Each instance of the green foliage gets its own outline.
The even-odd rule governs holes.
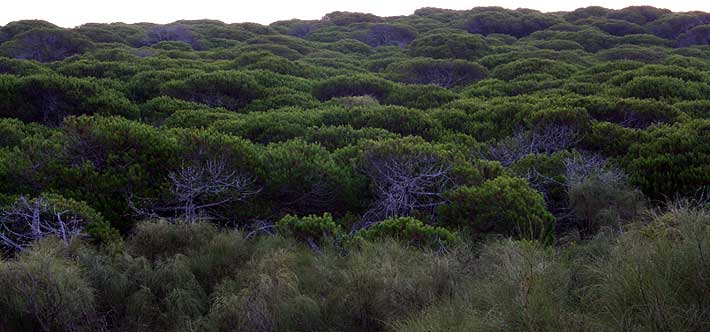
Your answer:
[[[458,97],[455,93],[450,90],[438,86],[430,85],[406,85],[396,86],[383,102],[387,104],[391,104],[420,109],[427,109],[439,107],[454,100]]]
[[[211,107],[221,107],[231,110],[238,110],[244,107],[251,101],[260,97],[265,93],[263,88],[252,76],[245,73],[234,71],[221,71],[217,72],[192,75],[183,81],[170,81],[162,85],[161,89],[164,94],[170,96],[188,101],[205,104]]]
[[[710,123],[706,120],[694,120],[685,123],[681,123],[670,126],[660,126],[651,130],[636,143],[632,144],[625,158],[625,164],[632,181],[642,189],[649,196],[659,199],[677,194],[690,194],[707,186],[710,181],[710,154],[708,140],[708,130],[710,130]]]
[[[408,16],[380,17],[367,13],[333,12],[320,19],[279,21],[269,25],[186,19],[168,24],[93,23],[65,29],[43,21],[13,21],[0,29],[0,205],[10,206],[21,197],[46,200],[87,223],[85,236],[61,247],[47,240],[0,259],[0,330],[147,331],[608,331],[622,330],[707,331],[706,274],[707,207],[701,206],[709,186],[710,48],[706,45],[710,14],[699,12],[676,13],[643,5],[616,10],[593,6],[568,12],[542,13],[534,10],[479,7],[466,10],[423,8]],[[210,204],[209,219],[186,223],[175,219],[176,201],[196,202]],[[674,201],[675,211],[658,210],[666,200],[678,197],[699,198],[691,207]],[[342,229],[373,223],[370,228],[347,234]]]
[[[73,218],[83,220],[86,226],[86,233],[95,239],[105,244],[110,244],[120,242],[121,238],[117,231],[96,211],[84,202],[71,199],[65,198],[57,194],[42,194],[40,197],[44,199],[58,211],[65,211],[63,218],[70,220]]]
[[[132,225],[129,209],[125,200],[117,200],[116,197],[125,197],[127,188],[135,188],[134,193],[143,197],[157,197],[166,173],[166,167],[177,164],[177,144],[176,140],[147,125],[116,117],[80,117],[67,119],[62,129],[65,149],[69,158],[76,162],[56,165],[49,163],[38,171],[44,176],[45,185],[60,191],[64,196],[84,201],[103,215],[112,225],[120,230],[125,231]]]
[[[545,242],[554,241],[554,218],[547,210],[542,196],[534,190],[522,179],[502,176],[485,182],[480,187],[470,187],[464,186],[447,193],[448,204],[441,206],[440,211],[442,217],[447,224],[466,228],[475,233],[492,233],[528,239],[535,239]]]
[[[385,106],[381,107],[371,108],[362,112],[355,117],[352,122],[357,128],[381,128],[405,136],[411,136],[418,135],[427,138],[431,137],[439,125],[429,117],[425,111],[418,110],[397,106]]]
[[[709,87],[705,84],[684,81],[680,79],[669,77],[639,77],[633,79],[624,87],[623,94],[628,97],[664,99],[700,99],[703,94],[708,91]]]
[[[350,174],[351,170],[337,163],[327,150],[318,145],[306,143],[301,140],[294,140],[286,142],[269,144],[261,154],[259,176],[265,180],[263,196],[271,202],[273,209],[283,212],[294,212],[319,214],[324,212],[347,208],[349,206],[357,206],[358,202],[349,199],[361,185],[361,179]]]
[[[710,290],[700,281],[708,272],[706,255],[710,228],[710,217],[706,210],[686,207],[665,212],[657,216],[650,225],[644,229],[624,236],[618,244],[612,247],[606,259],[596,261],[591,267],[593,284],[597,285],[588,298],[590,306],[604,305],[605,309],[600,312],[601,323],[612,329],[622,330],[630,328],[675,330],[702,330],[708,327],[708,322],[702,318],[709,310],[704,303],[698,302],[698,298],[705,298]],[[684,314],[682,319],[670,318],[681,312],[688,312],[692,314]],[[654,299],[661,298],[665,300],[657,303]]]
[[[39,28],[16,34],[11,40],[4,43],[0,46],[0,54],[10,57],[35,60],[42,62],[48,62],[57,61],[76,54],[80,54],[91,50],[94,46],[92,42],[78,34],[67,30],[48,28]]]
[[[25,76],[46,73],[50,72],[48,69],[35,62],[2,57],[0,57],[0,74],[20,75]]]
[[[106,87],[95,80],[63,77],[56,75],[46,75],[19,77],[1,75],[0,80],[0,116],[17,118],[26,122],[39,122],[46,125],[55,126],[61,123],[64,118],[71,115],[89,115],[93,114],[112,115],[121,115],[127,117],[135,117],[136,107],[121,92]]]
[[[355,246],[333,250],[326,245],[317,253],[306,246],[280,237],[257,237],[248,241],[235,232],[203,224],[171,224],[163,222],[143,223],[129,241],[128,251],[118,255],[106,254],[80,245],[60,246],[53,241],[44,241],[17,257],[0,260],[0,283],[5,291],[0,296],[2,326],[15,329],[136,330],[178,330],[186,325],[202,330],[300,331],[305,330],[374,331],[499,331],[503,329],[546,331],[587,331],[661,327],[671,331],[705,330],[708,305],[697,299],[708,294],[707,285],[700,281],[707,272],[706,256],[710,219],[706,209],[678,201],[678,207],[656,212],[642,225],[628,228],[625,232],[558,247],[544,247],[535,242],[507,240],[490,242],[473,248],[460,241],[448,246],[446,252],[425,250],[387,239],[360,242]],[[402,217],[399,222],[410,226],[418,223]]]
[[[572,74],[575,70],[574,66],[558,61],[543,59],[526,59],[515,61],[496,67],[491,74],[493,77],[505,80],[511,80],[525,75],[534,74],[548,74],[558,78],[565,78]]]
[[[313,94],[321,101],[325,101],[335,97],[356,96],[371,96],[382,101],[392,88],[393,84],[388,81],[373,75],[355,75],[353,76],[338,76],[330,78],[319,83],[314,88]]]
[[[611,157],[619,157],[625,155],[628,151],[632,143],[639,139],[640,131],[623,127],[614,123],[602,122],[596,122],[591,125],[590,131],[585,137],[582,143],[585,147]]]
[[[381,128],[367,128],[355,129],[348,125],[344,126],[324,126],[307,130],[304,136],[305,140],[312,143],[316,143],[331,151],[340,148],[356,145],[365,140],[383,140],[396,138],[400,136]]]
[[[0,298],[0,307],[4,311],[0,323],[7,328],[22,330],[63,330],[92,331],[100,326],[100,316],[96,310],[93,290],[89,282],[83,277],[81,269],[76,263],[69,260],[61,250],[61,246],[53,241],[43,241],[30,251],[22,254],[13,261],[0,261],[0,285],[4,288]]]
[[[340,227],[333,219],[330,213],[324,213],[322,216],[312,215],[301,217],[290,215],[284,216],[276,225],[276,230],[284,236],[291,237],[304,241],[318,243],[327,238],[333,238],[341,232]]]
[[[466,85],[482,79],[487,76],[487,69],[475,63],[461,60],[453,60],[451,61],[420,58],[393,63],[387,67],[386,72],[391,79],[402,82],[412,84],[435,84],[447,88],[460,85]]]
[[[396,218],[391,218],[377,223],[364,230],[359,231],[356,235],[365,239],[372,240],[391,237],[413,245],[425,247],[436,248],[442,245],[449,245],[457,242],[457,237],[453,232],[449,231],[444,228],[427,225],[421,221],[410,217],[400,217]]]
[[[421,36],[416,39],[409,45],[409,49],[412,56],[421,57],[428,57],[441,59],[450,58],[468,60],[474,60],[490,53],[490,48],[486,40],[479,36],[465,33],[454,33],[448,32],[446,33],[434,33]]]

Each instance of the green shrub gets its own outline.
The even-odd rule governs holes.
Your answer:
[[[586,305],[595,310],[603,327],[614,330],[636,329],[647,330],[686,331],[699,331],[707,329],[710,325],[704,317],[710,312],[710,306],[703,300],[710,295],[710,290],[706,283],[702,282],[710,272],[707,263],[710,234],[710,216],[706,210],[686,207],[672,209],[657,216],[647,228],[624,235],[612,247],[607,258],[595,261],[589,266],[590,284],[594,285],[585,298]]]
[[[49,70],[38,63],[32,61],[22,60],[0,57],[0,74],[8,74],[12,75],[25,76],[41,74],[45,74],[49,72]]]
[[[112,115],[121,115],[127,117],[135,117],[137,109],[126,97],[123,93],[106,87],[94,79],[84,79],[65,77],[54,75],[43,75],[19,77],[0,75],[0,115],[4,117],[14,117],[26,122],[38,122],[50,126],[60,125],[65,117],[73,115],[89,115],[93,114]]]
[[[694,100],[692,101],[686,101],[674,104],[674,106],[691,117],[691,118],[704,119],[710,119],[710,100]]]
[[[132,194],[142,197],[158,197],[166,175],[166,167],[177,165],[178,151],[177,141],[172,137],[151,126],[117,117],[79,117],[67,119],[61,131],[61,146],[67,159],[62,159],[65,163],[45,163],[38,171],[46,186],[55,190],[68,198],[84,201],[99,212],[116,228],[125,232],[132,226],[134,219],[126,201],[115,197],[125,197],[127,188],[131,188]]]
[[[641,135],[641,131],[631,128],[626,128],[613,123],[603,122],[593,122],[587,135],[583,138],[582,145],[586,148],[600,153],[607,156],[614,157],[619,157],[624,155],[628,152],[629,148]]]
[[[251,76],[245,73],[234,71],[221,71],[217,72],[192,75],[183,81],[171,81],[164,84],[161,88],[163,94],[188,101],[201,103],[213,107],[223,107],[229,110],[237,110],[243,108],[251,101],[264,95],[263,87]]]
[[[292,237],[304,241],[318,243],[325,238],[333,238],[341,231],[339,226],[333,219],[330,213],[324,213],[322,216],[312,215],[301,217],[290,215],[284,216],[276,225],[276,230],[281,234],[288,237]]]
[[[409,49],[412,56],[421,57],[428,57],[442,59],[450,58],[468,60],[474,60],[490,53],[490,48],[485,39],[478,35],[463,33],[457,33],[447,32],[445,33],[434,33],[420,36],[409,45]]]
[[[365,110],[359,114],[352,120],[352,124],[357,128],[381,128],[405,136],[418,136],[430,138],[439,127],[438,123],[431,119],[425,111],[396,106],[385,106],[381,107],[376,107]]]
[[[673,123],[685,117],[674,107],[663,102],[649,99],[640,99],[632,98],[630,99],[624,99],[620,100],[610,108],[606,108],[594,109],[590,115],[597,120],[615,123],[625,127],[638,128],[644,128],[656,123]]]
[[[617,230],[622,228],[624,224],[637,217],[643,205],[642,196],[639,191],[628,184],[626,176],[619,170],[609,166],[604,169],[595,169],[586,174],[575,174],[574,167],[585,167],[573,165],[578,162],[583,164],[584,161],[568,160],[566,183],[569,209],[581,232],[586,235],[595,234],[605,227]]]
[[[99,314],[95,306],[94,290],[84,277],[79,266],[63,256],[62,247],[50,239],[38,244],[30,250],[11,261],[0,261],[0,285],[4,291],[0,295],[0,307],[3,313],[0,323],[6,328],[17,330],[51,331],[56,330],[94,331],[101,327]]]
[[[428,85],[422,85],[409,84],[405,85],[400,85],[395,87],[383,102],[386,104],[393,104],[408,107],[422,109],[427,109],[439,107],[454,100],[459,97],[452,91],[438,86]]]
[[[187,223],[170,223],[164,220],[157,220],[138,223],[132,233],[126,247],[129,253],[135,256],[143,257],[153,260],[172,257],[178,254],[187,255],[191,254],[206,246],[218,234],[218,230],[214,225],[207,223],[199,223],[195,224]]]
[[[456,235],[444,228],[427,225],[419,220],[409,217],[398,217],[388,219],[377,223],[365,229],[358,232],[357,235],[365,239],[371,240],[391,237],[416,246],[436,248],[442,245],[449,245],[454,243],[457,239]]]
[[[42,62],[49,62],[61,60],[72,55],[84,53],[94,48],[94,44],[83,36],[74,32],[67,30],[52,28],[37,28],[15,35],[10,41],[3,43],[0,47],[0,54],[10,57],[21,59],[30,59]]]
[[[672,126],[661,126],[652,129],[641,137],[639,141],[632,145],[625,157],[625,167],[633,183],[637,185],[649,196],[656,199],[672,197],[676,194],[686,195],[691,194],[710,183],[710,144],[706,141],[710,130],[710,120],[694,120],[688,122],[676,124]]]
[[[530,59],[522,59],[498,66],[491,72],[491,76],[497,78],[505,80],[511,80],[525,75],[534,74],[549,74],[556,78],[564,78],[568,77],[577,69],[572,65],[559,61],[544,59],[538,59],[532,58]]]
[[[320,104],[318,100],[309,93],[294,90],[286,88],[277,88],[273,89],[268,89],[265,96],[250,103],[245,110],[247,112],[253,112],[274,110],[287,107],[296,107],[304,109],[310,109],[315,108]]]
[[[365,140],[376,140],[393,139],[400,136],[387,130],[379,128],[373,128],[367,127],[359,129],[354,129],[348,125],[346,126],[324,126],[316,128],[309,128],[305,133],[304,138],[307,142],[316,143],[332,151],[341,148],[357,144]]]
[[[463,186],[445,194],[448,202],[440,207],[441,216],[444,222],[449,225],[463,227],[475,233],[492,233],[521,238],[534,239],[546,242],[554,242],[555,218],[547,211],[542,195],[529,187],[523,179],[502,176],[485,182],[481,186],[475,187]]]
[[[331,285],[321,285],[321,289],[327,289],[329,294],[322,308],[329,319],[329,327],[342,331],[382,331],[387,329],[388,322],[404,318],[429,306],[457,291],[457,287],[462,277],[457,273],[461,267],[459,262],[450,257],[406,246],[394,240],[384,240],[374,243],[364,243],[361,248],[347,256],[339,269],[327,271],[322,280],[336,278]],[[333,256],[320,257],[313,263],[317,266],[327,264]]]
[[[623,89],[624,96],[637,98],[670,99],[679,99],[683,100],[700,99],[704,92],[708,91],[707,84],[687,82],[680,79],[669,77],[637,77],[630,81]]]
[[[373,75],[354,75],[352,76],[337,76],[323,81],[317,84],[314,88],[313,94],[321,101],[326,101],[335,97],[360,96],[371,96],[376,98],[381,101],[387,96],[392,88],[392,83]]]
[[[459,60],[444,60],[420,58],[410,60],[395,62],[389,65],[386,69],[386,73],[391,79],[405,83],[414,84],[432,84],[448,88],[460,85],[467,85],[480,80],[486,77],[488,73],[486,68],[476,63]]]
[[[281,143],[273,143],[267,146],[261,154],[259,177],[265,180],[264,190],[260,196],[270,201],[270,206],[278,214],[293,213],[318,214],[330,211],[335,212],[359,203],[348,199],[355,189],[360,186],[358,178],[352,175],[349,169],[336,163],[329,151],[318,145],[305,143],[301,140],[293,140]]]
[[[241,282],[234,280],[225,280],[214,292],[214,299],[205,325],[212,330],[285,331],[293,332],[302,331],[317,331],[325,329],[323,318],[323,310],[317,301],[318,297],[312,298],[305,293],[301,286],[295,263],[299,257],[295,252],[278,249],[261,256],[259,261],[254,261],[245,272]]]

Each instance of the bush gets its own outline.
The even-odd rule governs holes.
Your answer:
[[[694,45],[706,45],[710,44],[710,28],[710,24],[703,25],[697,26],[687,32],[679,36],[678,39],[679,39],[678,44],[679,46],[684,47]]]
[[[484,67],[475,63],[461,60],[440,60],[421,58],[392,63],[387,67],[386,72],[391,79],[402,82],[412,84],[432,84],[447,88],[462,85],[467,85],[483,79],[487,76],[487,69]]]
[[[688,122],[676,124],[672,126],[665,125],[654,128],[642,136],[639,142],[632,145],[625,157],[625,167],[630,176],[632,182],[640,187],[649,196],[656,199],[661,199],[672,197],[677,194],[685,195],[694,193],[710,183],[710,147],[707,143],[707,136],[710,129],[710,120],[694,120]]]
[[[257,99],[265,94],[263,87],[251,76],[245,73],[234,71],[220,71],[216,72],[192,75],[183,81],[171,81],[164,84],[161,88],[164,94],[177,98],[193,102],[202,103],[212,107],[223,107],[229,110],[235,111],[244,107],[250,102]]]
[[[497,67],[492,71],[491,76],[497,78],[505,80],[511,80],[525,75],[534,74],[549,74],[556,78],[565,78],[570,76],[575,70],[574,66],[559,61],[544,59],[536,59],[527,59],[517,60]]]
[[[465,23],[465,27],[470,33],[487,35],[496,33],[510,35],[519,38],[526,36],[536,31],[543,30],[557,23],[562,21],[558,16],[552,15],[532,13],[522,15],[518,12],[512,11],[492,10],[490,11],[485,11],[471,15]]]
[[[313,93],[315,97],[322,101],[326,101],[335,97],[360,96],[371,96],[381,101],[388,95],[392,88],[392,83],[373,75],[355,75],[351,76],[338,76],[319,82],[314,88]]]
[[[294,90],[287,88],[275,88],[266,90],[266,95],[262,98],[255,100],[245,108],[245,112],[256,112],[274,110],[289,107],[296,107],[304,109],[310,109],[315,108],[321,103],[309,93]]]
[[[616,168],[598,160],[594,157],[576,156],[566,160],[565,183],[571,217],[583,235],[592,235],[604,228],[615,230],[622,229],[623,225],[637,217],[643,205],[642,196],[638,190],[629,185],[626,175]]]
[[[95,309],[94,290],[83,276],[78,265],[63,257],[62,249],[53,241],[44,241],[29,251],[22,254],[13,261],[0,261],[0,285],[4,291],[0,295],[0,307],[3,313],[0,323],[3,327],[15,330],[60,331],[94,331],[101,328],[99,314]]]
[[[554,217],[547,211],[543,197],[537,192],[529,187],[523,179],[502,176],[485,182],[480,187],[470,187],[464,186],[445,193],[448,203],[440,207],[439,211],[444,222],[449,225],[463,227],[475,233],[492,233],[519,238],[534,239],[549,243],[554,241]]]
[[[428,85],[407,84],[396,86],[383,102],[386,104],[391,104],[420,109],[429,109],[439,107],[453,101],[459,97],[452,91],[438,86]]]
[[[442,59],[450,58],[468,60],[474,60],[488,54],[491,51],[485,39],[476,35],[461,33],[454,33],[449,32],[443,33],[428,34],[421,36],[416,39],[409,45],[409,49],[412,56],[421,57],[428,57]]]
[[[460,276],[457,272],[461,265],[453,258],[426,251],[418,250],[404,246],[393,240],[386,240],[375,243],[364,243],[361,249],[353,252],[344,260],[341,268],[336,271],[330,271],[326,276],[334,274],[337,278],[332,285],[339,285],[329,295],[323,306],[327,316],[331,318],[331,327],[341,331],[382,331],[386,329],[389,322],[406,317],[413,312],[417,312],[455,292]],[[314,264],[324,264],[330,258],[324,257],[317,260]]]
[[[665,123],[672,123],[684,118],[682,114],[675,107],[663,102],[654,100],[630,98],[620,100],[614,105],[608,108],[606,107],[592,108],[591,116],[597,120],[611,122],[629,128],[644,128],[654,124]]]
[[[419,136],[429,138],[433,135],[438,127],[438,123],[431,119],[425,111],[406,108],[398,106],[384,106],[365,110],[359,114],[352,120],[352,124],[357,128],[380,128],[405,136]]]
[[[656,63],[662,61],[666,56],[665,51],[657,49],[632,45],[621,45],[616,47],[600,51],[596,54],[600,59],[604,61],[627,60],[649,63]]]
[[[15,35],[12,40],[4,43],[0,46],[0,54],[10,57],[21,59],[30,59],[42,62],[49,62],[61,60],[70,56],[86,52],[94,48],[93,43],[84,37],[71,31],[56,29],[39,28],[31,30]]]
[[[122,231],[127,231],[134,221],[126,200],[117,198],[132,194],[143,198],[160,197],[161,188],[166,175],[166,168],[177,164],[178,152],[177,142],[174,138],[151,126],[117,117],[80,117],[67,119],[61,131],[61,147],[64,151],[62,163],[44,161],[37,171],[45,186],[54,189],[66,197],[84,201],[99,212],[116,228]]]
[[[204,247],[218,234],[218,230],[214,225],[207,223],[170,223],[164,220],[139,222],[133,231],[127,244],[127,248],[128,252],[135,256],[141,256],[153,260],[163,259],[172,257],[178,254],[189,255]]]
[[[0,76],[0,116],[17,118],[26,122],[39,122],[49,126],[60,125],[64,118],[71,115],[97,114],[110,115],[121,115],[127,117],[135,117],[138,109],[121,92],[107,88],[95,80],[64,77],[56,75],[39,75],[18,78],[11,76]]]
[[[201,48],[201,44],[197,39],[193,32],[186,25],[178,24],[173,24],[171,25],[165,25],[155,26],[147,30],[144,37],[139,42],[141,46],[145,45],[149,46],[158,47],[162,45],[167,45],[164,43],[170,42],[170,45],[179,45],[178,42],[188,47],[188,50]],[[183,48],[183,45],[178,47]]]
[[[41,20],[21,20],[8,23],[0,29],[0,43],[2,43],[10,40],[17,35],[30,30],[35,29],[58,29],[59,27],[49,22]]]
[[[0,221],[1,228],[0,233],[3,239],[2,244],[8,252],[22,251],[31,246],[33,242],[48,237],[57,237],[68,246],[73,241],[88,234],[95,239],[109,244],[120,242],[120,235],[104,220],[102,216],[85,203],[65,198],[60,195],[43,193],[37,197],[29,199],[23,196],[16,199],[10,204],[2,209],[3,217]]]
[[[278,331],[316,331],[324,329],[322,309],[317,301],[318,297],[312,298],[305,294],[296,271],[295,261],[300,257],[296,253],[279,249],[261,256],[259,261],[252,262],[241,281],[235,280],[227,280],[218,287],[214,293],[214,300],[205,325],[213,330]]]
[[[305,132],[304,138],[307,142],[316,143],[331,151],[349,146],[356,145],[365,140],[378,140],[393,139],[400,136],[381,128],[367,128],[355,129],[348,125],[344,126],[324,126],[316,128],[311,128]]]
[[[388,46],[397,46],[404,48],[416,38],[416,31],[410,27],[402,25],[376,24],[370,27],[365,35],[359,38],[361,41],[373,47]]]
[[[47,73],[50,71],[38,63],[32,61],[22,60],[0,57],[0,74],[7,74],[21,76],[26,76]]]
[[[607,122],[593,122],[589,132],[584,138],[582,142],[582,146],[610,157],[619,157],[624,155],[628,152],[629,148],[633,142],[640,138],[641,131],[630,128],[626,128],[616,124]]]
[[[305,143],[301,140],[293,140],[287,142],[270,144],[263,151],[261,156],[259,177],[265,180],[263,197],[269,200],[271,208],[279,215],[286,213],[307,213],[318,214],[330,211],[334,212],[359,203],[348,199],[358,187],[361,180],[350,174],[348,169],[336,163],[331,154],[325,149],[318,145]]]
[[[623,89],[624,96],[637,98],[672,99],[679,99],[683,100],[690,99],[700,99],[703,92],[708,88],[704,84],[700,84],[684,81],[680,79],[669,77],[637,77],[630,81]]]
[[[607,328],[618,330],[637,328],[644,330],[690,331],[710,329],[710,325],[704,317],[710,312],[710,307],[706,302],[698,300],[710,297],[710,290],[706,283],[701,282],[710,272],[708,268],[706,255],[710,237],[710,216],[706,210],[684,207],[672,209],[657,216],[647,228],[627,234],[619,239],[609,252],[609,256],[602,260],[596,260],[590,267],[590,283],[595,285],[586,298],[586,305],[598,308],[599,322]]]
[[[340,227],[333,219],[329,213],[324,213],[322,216],[312,215],[301,217],[291,215],[287,215],[280,220],[276,225],[276,230],[281,234],[288,237],[292,237],[308,243],[319,243],[326,238],[333,238],[341,232]]]
[[[398,217],[384,220],[358,232],[356,236],[369,240],[379,239],[389,237],[397,239],[412,245],[431,248],[438,248],[443,245],[450,245],[457,241],[456,235],[442,227],[436,227],[424,224],[422,221],[409,217]]]

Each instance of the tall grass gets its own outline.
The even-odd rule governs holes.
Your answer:
[[[296,240],[278,236],[247,239],[238,232],[200,224],[178,225],[156,222],[141,225],[127,241],[124,252],[103,251],[88,245],[59,246],[49,238],[22,255],[0,261],[0,324],[5,330],[134,331],[394,331],[398,332],[475,331],[710,331],[710,213],[706,207],[678,206],[650,214],[647,218],[627,225],[621,230],[608,230],[591,239],[549,248],[533,242],[506,239],[476,244],[459,243],[445,253],[431,251],[386,238],[376,242],[362,241],[334,248],[325,243],[318,252]]]
[[[599,234],[597,239],[554,250],[540,248],[528,243],[507,241],[486,245],[476,263],[476,272],[454,297],[438,303],[393,324],[395,331],[573,331],[710,331],[710,214],[707,208],[687,207],[667,210],[654,216],[644,225],[635,225],[620,235]]]

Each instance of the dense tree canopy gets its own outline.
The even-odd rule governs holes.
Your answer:
[[[90,23],[69,29],[34,20],[15,21],[0,29],[0,331],[618,331],[709,331],[710,310],[707,282],[710,239],[707,202],[710,189],[710,13],[675,13],[645,5],[615,10],[595,6],[557,13],[495,7],[455,10],[423,8],[408,16],[380,17],[371,14],[336,11],[316,20],[288,20],[266,25],[187,19],[167,24]]]

